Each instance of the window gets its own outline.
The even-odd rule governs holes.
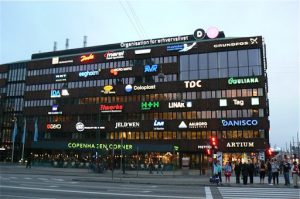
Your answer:
[[[239,66],[248,66],[248,61],[247,50],[239,50],[238,53],[238,60]]]

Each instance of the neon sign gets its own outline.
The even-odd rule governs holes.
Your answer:
[[[228,79],[228,84],[230,85],[234,84],[232,85],[241,84],[246,84],[259,83],[259,81],[257,77],[253,78],[241,78],[237,79],[233,78]]]
[[[258,124],[258,120],[223,120],[221,121],[223,126],[225,127],[232,126],[257,126]]]
[[[150,110],[155,108],[159,108],[160,106],[160,105],[159,101],[155,101],[157,102],[141,102],[141,110]]]
[[[132,150],[133,148],[134,147],[130,144],[103,144],[85,143],[81,143],[71,142],[67,144],[68,148],[73,149],[102,149],[109,150],[107,149],[121,150],[119,149],[128,150]]]
[[[144,70],[145,74],[147,72],[157,72],[158,66],[159,65],[155,64],[151,66],[149,65],[145,65]]]
[[[112,52],[110,51],[106,53],[105,52],[104,57],[107,59],[105,60],[118,59],[124,58],[124,51],[116,52]]]
[[[60,90],[51,90],[51,98],[60,98],[61,96]]]
[[[121,105],[117,104],[118,105],[100,105],[100,111],[104,113],[107,112],[122,112],[122,111],[124,107],[125,106]]]
[[[89,54],[91,55],[86,56],[88,55],[83,55],[80,57],[80,61],[83,62],[90,61],[88,60],[93,60],[94,58],[94,54]]]
[[[51,130],[56,129],[61,129],[61,124],[47,124],[46,128],[49,129],[53,129]]]

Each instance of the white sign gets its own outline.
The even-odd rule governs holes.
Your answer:
[[[201,88],[202,87],[201,82],[201,80],[196,80],[198,81],[184,81],[185,85],[185,88],[195,88],[196,87]]]
[[[105,60],[118,59],[124,58],[124,52],[126,51],[121,51],[119,52],[108,52],[104,54],[104,57],[107,59]]]
[[[52,63],[53,65],[58,64],[73,63],[73,60],[69,60],[59,61],[59,57],[53,57],[52,59]]]
[[[244,100],[233,99],[234,105],[243,106],[244,106]]]
[[[140,122],[116,122],[115,127],[115,129],[122,128],[139,128],[140,126]]]

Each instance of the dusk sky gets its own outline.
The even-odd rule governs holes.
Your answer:
[[[296,140],[299,129],[299,37],[299,27],[300,9],[298,0],[247,0],[231,1],[225,0],[199,1],[181,1],[177,0],[163,1],[111,1],[0,1],[0,64],[24,60],[29,60],[32,53],[52,51],[54,41],[58,42],[58,50],[63,50],[65,45],[65,39],[69,38],[69,48],[78,48],[83,46],[83,35],[88,36],[87,45],[91,46],[173,36],[192,34],[198,28],[207,29],[212,26],[217,27],[225,33],[226,37],[244,37],[260,35],[264,37],[267,48],[267,54],[269,86],[270,116],[271,127],[270,132],[270,141],[272,146],[276,145],[285,148],[292,140],[292,136]]]

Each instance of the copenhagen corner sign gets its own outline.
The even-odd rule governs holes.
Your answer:
[[[127,150],[131,150],[133,149],[133,145],[129,144],[109,144],[91,143],[81,143],[71,142],[67,144],[67,147],[70,149],[92,149],[109,150],[121,150],[119,149]]]

